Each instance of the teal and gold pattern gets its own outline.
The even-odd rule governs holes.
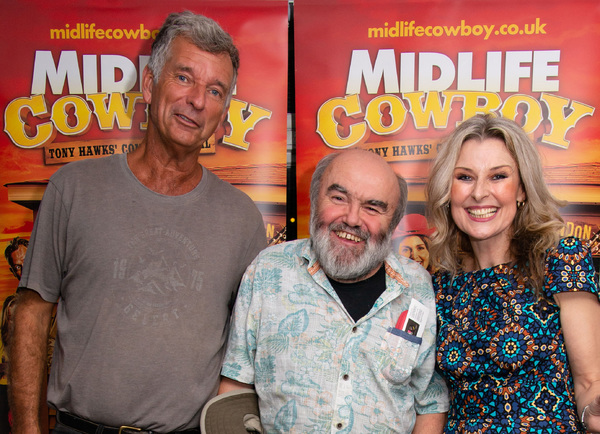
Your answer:
[[[567,360],[565,345],[560,325],[560,311],[553,299],[554,294],[569,291],[583,291],[599,294],[593,279],[594,273],[591,255],[577,238],[565,238],[547,257],[544,296],[540,301],[526,285],[526,279],[518,277],[514,267],[503,265],[457,275],[453,281],[448,273],[437,273],[434,277],[434,286],[437,296],[437,314],[439,323],[437,358],[438,365],[448,382],[452,397],[446,433],[582,433],[573,396],[573,382]]]

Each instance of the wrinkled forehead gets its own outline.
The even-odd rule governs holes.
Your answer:
[[[378,161],[372,161],[368,159],[360,160],[360,158],[347,158],[337,157],[326,170],[321,183],[320,190],[321,195],[333,190],[340,191],[345,193],[362,201],[372,201],[385,202],[388,206],[393,207],[397,206],[399,191],[398,181],[396,176],[386,163],[382,164]]]

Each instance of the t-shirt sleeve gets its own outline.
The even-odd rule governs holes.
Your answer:
[[[35,222],[23,267],[22,277],[18,288],[26,288],[38,292],[43,299],[50,302],[54,302],[59,298],[63,271],[65,245],[68,217],[68,213],[63,204],[61,195],[55,184],[51,180],[46,189]]]
[[[564,292],[589,292],[599,296],[598,287],[594,279],[595,273],[591,252],[578,238],[573,237],[569,237],[561,240],[557,248],[552,250],[548,255],[546,263],[546,275],[545,296],[550,297],[556,294]]]
[[[256,225],[256,229],[251,239],[244,261],[248,265],[255,259],[258,254],[267,247],[267,239],[266,232],[262,216],[257,209]]]

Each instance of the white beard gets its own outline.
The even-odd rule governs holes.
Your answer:
[[[359,281],[380,266],[391,251],[391,233],[379,234],[375,239],[370,233],[354,228],[342,223],[332,223],[327,227],[311,215],[310,229],[311,235],[311,244],[318,260],[326,275],[334,280],[345,281]],[[342,246],[333,245],[329,233],[339,230],[347,232],[366,240],[364,250],[359,251]]]

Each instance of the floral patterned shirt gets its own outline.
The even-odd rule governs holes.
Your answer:
[[[247,384],[254,384],[259,400],[261,419],[265,432],[323,433],[374,432],[410,433],[417,414],[446,412],[448,408],[447,389],[441,377],[434,373],[435,355],[435,309],[430,277],[424,269],[413,261],[391,255],[386,259],[386,289],[366,316],[355,323],[343,306],[313,254],[308,240],[298,240],[271,247],[263,251],[249,267],[242,281],[235,307],[231,332],[222,375]],[[407,310],[413,297],[429,310],[422,339],[406,334],[399,336],[394,327],[401,313]]]
[[[562,239],[559,246],[547,255],[545,283],[542,299],[538,300],[533,291],[525,287],[523,279],[515,277],[515,268],[504,265],[458,274],[453,281],[448,273],[439,272],[434,275],[434,286],[437,296],[437,312],[439,324],[437,359],[439,368],[447,379],[451,395],[451,406],[445,433],[573,433],[584,432],[579,423],[573,393],[573,380],[569,369],[563,336],[560,325],[560,311],[553,299],[554,294],[571,291],[584,291],[598,294],[598,289],[593,279],[594,271],[591,255],[577,238]]]

